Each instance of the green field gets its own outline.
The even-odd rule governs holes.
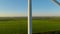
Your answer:
[[[28,29],[27,31],[27,24],[28,26],[27,22],[27,18],[25,17],[0,17],[0,34],[27,34]],[[32,22],[32,32],[34,33],[38,33],[51,31],[60,31],[60,17],[33,17]]]
[[[0,34],[27,34],[27,18],[23,17],[24,18],[17,17],[13,18],[15,17],[12,18],[8,17],[4,17],[2,18],[1,16],[0,21]]]
[[[33,33],[38,33],[51,31],[60,31],[60,17],[34,17],[33,20],[32,27],[33,25],[32,29]]]

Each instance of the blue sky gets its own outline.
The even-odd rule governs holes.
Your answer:
[[[5,16],[9,17],[14,16],[12,17],[17,16],[27,16],[28,14],[28,9],[27,11],[28,7],[28,0],[0,0],[0,15],[1,17],[5,17]],[[32,0],[32,15],[35,16],[60,16],[60,6],[57,5],[50,0]]]
[[[60,6],[59,6],[51,1],[52,0],[32,0],[32,8],[33,16],[60,16]]]
[[[26,16],[27,14],[26,15],[27,11],[27,0],[0,0],[0,17],[13,17],[22,16]]]

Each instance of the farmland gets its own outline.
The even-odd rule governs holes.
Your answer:
[[[25,17],[0,17],[0,34],[27,34],[27,18]]]
[[[27,24],[28,26],[27,21],[27,17],[0,17],[0,34],[27,34],[28,29],[27,31]],[[58,32],[60,33],[60,17],[33,17],[32,22],[32,30],[33,34],[37,34],[44,33],[48,32],[46,33],[50,32],[52,33],[53,32],[57,33],[55,32],[59,33]],[[49,33],[49,34],[50,34],[51,33]]]
[[[33,34],[35,33],[35,34],[40,34],[41,33],[41,34],[45,32],[45,34],[47,34],[48,33],[48,34],[54,34],[55,33],[55,34],[59,33],[60,34],[60,17],[33,17],[33,23],[32,24],[33,27],[32,27]],[[48,32],[51,32],[51,33],[48,33]],[[52,33],[53,31],[54,33]],[[56,32],[58,32],[56,33]],[[59,31],[59,32],[58,31]],[[47,33],[46,33],[47,32]]]

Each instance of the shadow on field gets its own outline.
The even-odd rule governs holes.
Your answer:
[[[50,32],[46,32],[38,33],[32,33],[35,34],[60,34],[60,31],[48,31]]]

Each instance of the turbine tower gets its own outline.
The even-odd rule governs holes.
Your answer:
[[[32,0],[28,0],[28,34],[32,34]]]

